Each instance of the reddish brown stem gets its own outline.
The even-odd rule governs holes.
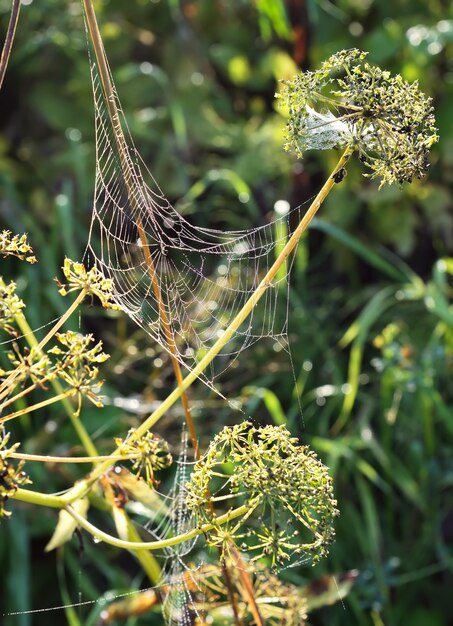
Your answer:
[[[0,60],[0,89],[1,89],[6,71],[12,47],[19,16],[21,0],[13,0],[12,5],[10,19]]]

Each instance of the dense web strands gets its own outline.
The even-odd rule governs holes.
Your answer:
[[[197,579],[197,570],[186,563],[186,559],[191,553],[199,537],[195,538],[164,550],[164,562],[162,570],[162,579],[158,587],[165,623],[169,626],[181,625],[186,626],[193,623],[193,618],[197,611],[194,605],[194,592],[201,592]],[[182,433],[180,453],[176,462],[176,471],[172,489],[166,497],[162,495],[164,506],[164,515],[148,524],[147,530],[155,539],[162,539],[183,534],[197,525],[197,515],[187,507],[187,484],[193,464],[188,461],[188,445],[187,432],[183,429]]]
[[[118,98],[110,75],[117,116],[112,122],[112,110],[105,98],[103,83],[98,65],[92,58],[91,71],[95,108],[96,144],[96,184],[90,235],[86,256],[106,277],[113,280],[115,300],[150,336],[191,370],[209,348],[222,334],[253,292],[275,259],[288,231],[288,213],[272,223],[256,229],[240,231],[223,231],[194,227],[171,206],[141,159],[130,137]],[[223,356],[204,375],[205,382],[212,383],[215,378],[232,364],[239,353],[262,337],[273,337],[286,347],[287,321],[286,315],[288,263],[276,278],[246,322],[235,334]]]

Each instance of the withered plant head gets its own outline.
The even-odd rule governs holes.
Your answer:
[[[10,433],[5,433],[3,429],[0,429],[0,519],[3,517],[8,517],[12,514],[4,508],[9,497],[13,496],[20,486],[31,483],[26,473],[22,471],[24,463],[23,460],[16,464],[10,461],[11,454],[19,447],[18,443],[8,447]]]
[[[417,82],[410,84],[399,75],[392,76],[389,72],[372,65],[365,61],[367,53],[355,49],[338,52],[323,63],[319,70],[304,72],[284,82],[282,93],[277,95],[288,108],[289,117],[285,133],[286,149],[294,149],[299,157],[308,149],[350,148],[358,152],[360,159],[371,172],[367,176],[381,178],[381,185],[408,182],[426,175],[429,166],[428,157],[430,148],[438,139],[432,100],[421,92]]]
[[[279,566],[295,555],[297,559],[316,561],[325,554],[334,537],[333,520],[338,513],[333,493],[332,482],[327,470],[312,451],[297,442],[284,427],[268,426],[256,428],[248,421],[233,427],[226,427],[213,439],[206,454],[196,465],[190,481],[187,485],[187,506],[198,514],[200,521],[214,523],[214,531],[209,539],[214,544],[221,543],[228,553],[227,541],[240,541],[240,545],[255,559],[269,557],[273,566]],[[225,502],[233,507],[245,503],[250,507],[248,513],[226,525],[216,527],[213,508]]]

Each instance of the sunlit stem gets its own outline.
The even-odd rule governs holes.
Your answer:
[[[141,456],[137,453],[126,455],[103,455],[78,457],[70,456],[57,456],[32,454],[17,452],[8,452],[9,457],[26,461],[32,461],[48,463],[63,463],[67,464],[78,463],[97,463],[103,461],[108,461],[112,462],[119,461],[131,460]]]
[[[162,403],[131,435],[130,441],[135,441],[146,433],[169,409],[180,396],[183,390],[187,389],[207,368],[213,360],[230,340],[236,331],[251,313],[268,288],[272,286],[273,280],[281,267],[295,248],[301,236],[307,229],[313,218],[335,184],[335,176],[347,163],[353,152],[353,148],[348,146],[320,191],[315,198],[276,260],[266,274],[241,310],[232,321],[222,335],[207,352],[197,365],[184,379],[181,383]]]
[[[131,550],[141,549],[158,550],[175,546],[190,540],[202,534],[206,534],[213,529],[229,522],[248,513],[250,506],[245,504],[235,509],[231,510],[215,519],[215,524],[207,523],[195,528],[185,533],[161,540],[148,542],[134,542],[123,540],[102,531],[88,521],[69,505],[64,508],[78,523],[81,527],[92,535],[96,539],[110,544],[117,547]]]
[[[163,326],[178,387],[182,384],[183,377],[180,365],[177,356],[177,350],[171,325],[167,315],[160,288],[155,268],[151,254],[149,250],[147,238],[140,219],[137,220],[138,231],[148,270],[152,283],[153,291],[158,305],[160,318]],[[198,439],[186,392],[184,390],[181,394],[181,400],[189,433],[194,451],[194,456],[197,461],[200,457]]]
[[[48,507],[62,509],[65,505],[64,495],[45,494],[37,491],[27,489],[19,488],[13,493],[12,498],[35,505]]]
[[[65,398],[75,395],[78,391],[72,388],[56,396],[54,396],[43,401],[10,414],[0,418],[0,424],[13,419],[40,409],[62,400]]]
[[[2,412],[6,407],[27,395],[38,387],[38,383],[35,383],[13,396],[9,398],[0,405],[0,412]],[[49,379],[44,378],[40,380],[40,385],[43,385]]]
[[[162,297],[158,279],[141,219],[134,190],[134,169],[130,159],[116,104],[115,96],[107,61],[93,6],[91,0],[83,0],[88,26],[99,69],[105,99],[113,129],[129,199],[134,210],[133,217],[139,232],[139,236],[152,285],[153,292],[157,302],[159,313],[166,339],[178,387],[179,389],[183,379],[179,362],[177,358],[177,351],[172,330]],[[195,459],[199,458],[198,438],[196,432],[185,388],[181,390],[180,396],[194,452]]]

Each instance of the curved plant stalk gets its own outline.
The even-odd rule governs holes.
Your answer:
[[[81,527],[97,539],[117,547],[132,550],[137,549],[158,550],[175,546],[207,533],[216,527],[226,524],[231,521],[246,514],[250,511],[250,505],[245,504],[241,506],[217,517],[214,524],[210,523],[204,524],[182,534],[171,537],[166,539],[148,542],[136,542],[123,540],[102,531],[88,521],[82,516],[70,505],[66,505],[64,508],[78,523]],[[23,492],[24,490],[17,490]]]
[[[13,0],[12,5],[10,19],[0,60],[0,89],[1,89],[6,71],[12,47],[20,12],[21,0]]]
[[[251,313],[268,288],[272,287],[273,280],[281,267],[296,247],[302,234],[306,231],[311,221],[334,186],[337,173],[345,167],[353,152],[353,148],[348,146],[340,158],[329,177],[301,220],[299,224],[273,264],[250,297],[219,339],[212,346],[198,364],[183,380],[180,386],[171,393],[162,403],[131,435],[133,442],[144,435],[151,427],[155,425],[186,389],[190,387],[207,368],[229,341],[235,332]]]

